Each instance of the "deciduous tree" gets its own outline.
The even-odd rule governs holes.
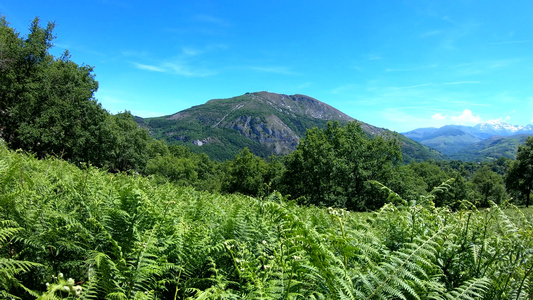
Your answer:
[[[287,157],[286,164],[287,170],[284,177],[286,192],[296,198],[305,197],[307,202],[314,205],[344,207],[360,210],[380,207],[386,198],[379,189],[374,187],[369,181],[376,180],[387,185],[393,177],[394,170],[402,161],[398,141],[392,137],[378,136],[371,138],[363,131],[357,122],[352,122],[343,127],[337,122],[329,122],[324,129],[315,128],[307,130],[305,138],[301,141],[297,149]]]
[[[527,208],[529,206],[531,194],[533,191],[533,137],[528,137],[524,145],[519,146],[517,153],[517,160],[511,164],[506,174],[505,180],[507,189],[516,193],[521,199],[525,198],[525,204]]]

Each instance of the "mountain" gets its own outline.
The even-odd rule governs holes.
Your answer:
[[[491,136],[480,133],[481,134],[475,134],[468,126],[451,125],[447,125],[440,128],[428,128],[418,129],[402,134],[405,136],[421,143],[427,146],[437,150],[446,155],[454,154],[459,149],[463,147],[480,141]]]
[[[139,125],[148,129],[151,135],[157,139],[164,139],[170,144],[180,144],[188,146],[192,151],[206,153],[213,159],[221,160],[232,159],[242,148],[247,147],[257,155],[265,157],[271,155],[283,155],[295,150],[301,138],[305,136],[306,129],[314,127],[323,128],[328,121],[337,121],[341,123],[348,123],[354,119],[334,108],[316,99],[303,95],[288,95],[265,92],[256,92],[226,99],[217,99],[211,100],[202,105],[195,106],[171,115],[153,118],[135,118]],[[362,129],[370,135],[393,134],[402,141],[405,160],[443,159],[443,155],[423,145],[387,130],[361,122]]]
[[[531,134],[516,134],[518,135],[504,136],[494,136],[464,147],[460,149],[455,153],[450,155],[450,158],[465,161],[482,161],[495,160],[501,157],[503,157],[515,159],[517,151],[519,145],[523,145],[527,137],[531,136]]]
[[[476,125],[472,127],[478,132],[492,135],[493,136],[497,135],[502,136],[508,136],[520,134],[533,134],[533,125],[529,125],[523,126],[513,125],[496,120],[492,120],[487,122]]]
[[[497,120],[493,120],[473,126],[453,125],[448,125],[438,128],[421,128],[408,132],[402,134],[429,147],[433,148],[454,159],[458,159],[472,161],[479,161],[490,160],[502,156],[510,158],[514,158],[518,147],[518,142],[525,140],[524,136],[533,135],[533,125],[519,126],[508,124]]]

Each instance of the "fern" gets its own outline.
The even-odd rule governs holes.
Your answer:
[[[27,288],[17,277],[19,275],[23,273],[29,272],[32,268],[41,267],[42,265],[34,262],[3,257],[0,257],[0,294],[7,298],[19,299],[20,298],[7,292],[13,287],[22,289],[31,295],[35,295],[35,292]],[[17,234],[23,230],[19,226],[18,228],[16,223],[10,220],[0,221],[0,249],[5,247],[5,244],[14,239]],[[10,256],[13,255],[11,247]]]
[[[482,299],[485,293],[489,288],[491,281],[486,278],[481,278],[477,279],[473,279],[466,282],[462,285],[454,290],[447,293],[443,295],[442,299],[460,299],[470,300],[477,299]]]

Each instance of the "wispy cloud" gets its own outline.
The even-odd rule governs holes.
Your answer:
[[[487,45],[498,45],[515,44],[529,43],[533,42],[533,40],[515,40],[511,41],[507,41],[497,42],[490,43]]]
[[[132,56],[136,57],[138,61],[131,62],[135,68],[147,71],[165,73],[189,77],[203,77],[212,76],[218,74],[219,72],[207,66],[209,63],[209,58],[212,52],[228,49],[228,47],[222,44],[215,44],[202,47],[184,46],[182,47],[177,55],[173,57],[158,59],[151,57],[146,53],[142,52],[128,51],[122,53],[124,57]],[[148,61],[148,63],[140,61],[139,60]]]
[[[455,65],[449,67],[450,71],[455,72],[456,75],[461,76],[469,76],[483,74],[493,72],[496,70],[499,70],[515,65],[523,60],[523,58],[511,58],[507,59],[500,59],[492,60],[476,61],[467,63],[463,63]]]
[[[134,62],[131,63],[138,69],[154,72],[157,72],[173,74],[188,77],[204,77],[216,75],[218,72],[211,70],[204,69],[200,68],[193,68],[186,64],[179,61],[169,61],[165,62],[162,62],[156,65],[150,65]]]
[[[442,30],[430,30],[432,31],[427,31],[422,33],[420,36],[420,37],[424,38],[437,36],[443,34],[444,31]]]
[[[213,76],[219,73],[213,70],[204,69],[196,67],[194,69],[188,65],[179,61],[175,61],[173,62],[167,62],[163,64],[164,68],[172,73],[188,77],[204,77]]]
[[[390,88],[395,89],[411,89],[418,88],[422,87],[429,86],[433,85],[433,83],[425,83],[421,84],[407,86],[393,87]]]
[[[377,54],[368,54],[367,56],[367,60],[371,61],[374,60],[382,60],[383,58],[383,57]]]
[[[133,62],[134,66],[139,69],[144,70],[146,70],[156,72],[166,72],[166,70],[164,68],[152,65],[148,65],[139,63]]]
[[[408,72],[417,71],[434,68],[438,67],[438,65],[436,64],[427,64],[429,65],[415,66],[404,68],[389,68],[385,69],[385,72]]]
[[[480,81],[457,81],[455,82],[446,82],[442,84],[447,85],[454,85],[471,84],[479,84],[482,82]]]

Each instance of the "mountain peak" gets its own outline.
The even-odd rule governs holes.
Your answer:
[[[495,135],[499,135],[506,136],[516,134],[520,132],[524,133],[529,132],[533,130],[533,126],[531,125],[522,126],[518,125],[512,125],[497,119],[493,119],[473,126],[473,127],[481,132],[487,133]]]
[[[342,124],[346,124],[354,119],[335,108],[314,98],[302,94],[288,95],[263,91],[250,93],[230,98],[208,100],[205,104],[195,106],[168,116],[143,119],[139,118],[137,122],[142,126],[148,129],[151,135],[157,139],[164,139],[170,144],[181,144],[189,147],[192,151],[207,153],[211,158],[219,160],[232,159],[243,147],[248,147],[252,153],[265,157],[274,154],[288,154],[296,148],[301,138],[305,136],[307,129],[316,127],[321,128],[325,127],[328,121],[337,121]],[[444,158],[441,154],[407,138],[398,136],[401,142],[405,160],[439,159]],[[397,136],[384,129],[361,122],[361,127],[369,136],[382,135]]]

